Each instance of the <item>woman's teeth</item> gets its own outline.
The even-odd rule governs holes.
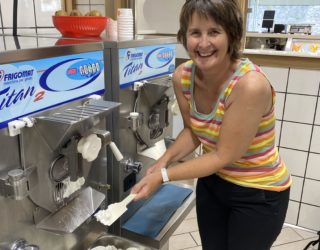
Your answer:
[[[198,52],[198,54],[202,57],[208,57],[214,54],[213,50],[212,52]]]

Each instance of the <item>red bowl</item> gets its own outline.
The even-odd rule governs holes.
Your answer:
[[[107,23],[109,19],[108,17],[84,16],[52,16],[53,23],[56,29],[65,37],[74,37],[78,38],[83,37],[95,37],[99,36],[106,27]]]

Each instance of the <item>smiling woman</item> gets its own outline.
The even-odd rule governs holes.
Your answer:
[[[175,93],[184,122],[184,127],[173,144],[148,171],[146,176],[131,191],[137,194],[136,199],[147,197],[159,187],[163,182],[197,178],[197,218],[203,250],[217,249],[222,250],[269,250],[281,230],[286,214],[289,197],[289,189],[292,181],[285,164],[279,155],[275,142],[275,92],[267,78],[260,68],[249,60],[241,57],[241,40],[243,36],[243,20],[237,0],[189,0],[183,5],[180,16],[180,26],[177,37],[183,45],[191,59],[177,67],[173,76],[173,82]],[[202,146],[204,154],[188,161],[173,165],[200,145]],[[163,168],[168,168],[166,179],[162,177]]]

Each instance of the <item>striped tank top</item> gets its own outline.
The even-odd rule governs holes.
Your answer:
[[[243,186],[275,191],[281,191],[290,187],[292,180],[285,164],[279,155],[278,150],[275,144],[275,114],[274,110],[275,96],[275,92],[272,87],[273,99],[273,106],[268,114],[264,115],[261,120],[258,130],[253,140],[246,153],[238,160],[232,164],[224,167],[217,172],[220,177],[230,182]],[[226,83],[220,94],[213,110],[210,114],[204,114],[197,112],[194,102],[193,96],[194,78],[195,66],[191,60],[186,62],[183,69],[181,83],[184,96],[188,99],[190,110],[191,127],[193,132],[201,142],[204,153],[210,152],[216,150],[216,146],[219,139],[219,133],[223,119],[225,110],[225,103],[239,79],[249,71],[254,71],[263,73],[260,68],[247,59],[242,59],[237,69],[233,75],[230,81]]]

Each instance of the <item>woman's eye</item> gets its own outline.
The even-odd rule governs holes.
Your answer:
[[[220,33],[216,30],[213,30],[209,32],[209,35],[216,35]]]
[[[196,31],[192,31],[190,34],[193,36],[199,36],[200,34],[200,32]]]

